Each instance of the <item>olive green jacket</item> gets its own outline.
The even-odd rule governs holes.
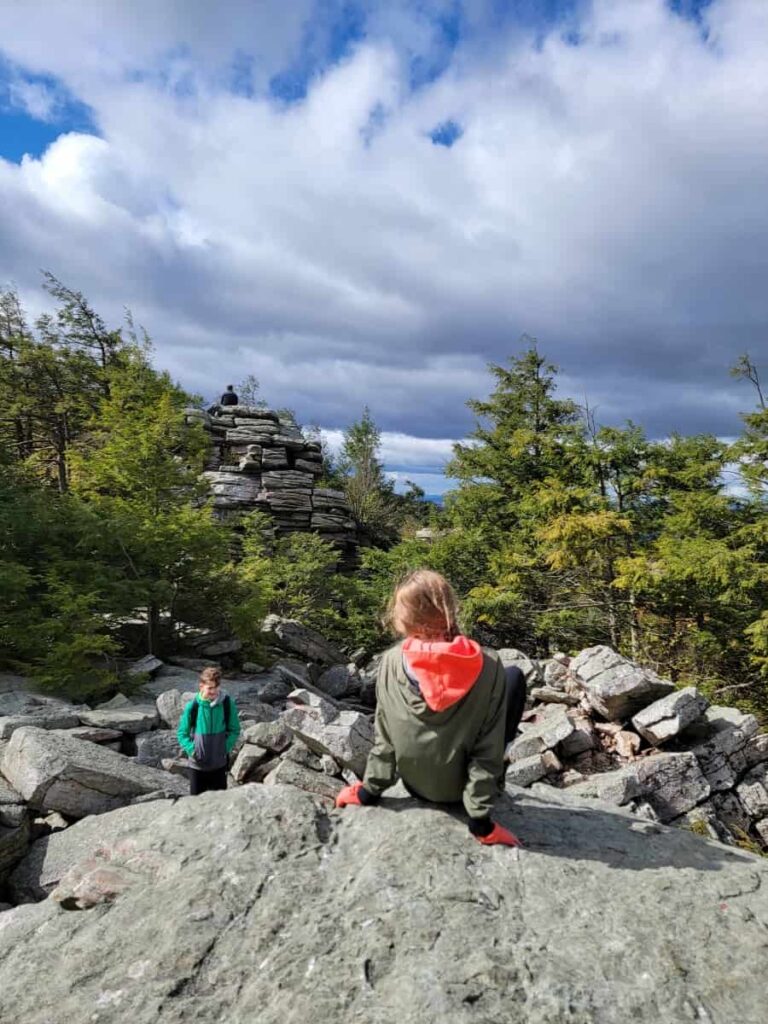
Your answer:
[[[461,699],[443,711],[431,711],[422,697],[411,687],[403,666],[401,644],[387,650],[381,661],[376,688],[375,741],[368,758],[363,785],[375,797],[394,784],[398,773],[409,788],[426,800],[443,803],[462,801],[470,818],[481,818],[488,815],[503,785],[506,700],[506,685],[503,667],[495,652],[484,649],[483,667],[477,681]]]

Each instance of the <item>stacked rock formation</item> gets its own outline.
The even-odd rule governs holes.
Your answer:
[[[310,530],[338,546],[343,554],[352,556],[357,546],[357,535],[346,498],[342,492],[315,486],[324,471],[320,442],[306,439],[301,430],[287,415],[256,406],[216,406],[206,411],[199,409],[187,409],[187,421],[200,421],[211,436],[212,448],[204,475],[210,482],[214,506],[220,516],[225,517],[255,510],[263,511],[271,515],[277,535]]]
[[[693,685],[682,689],[602,645],[584,650],[573,660],[562,654],[539,664],[516,650],[500,651],[503,662],[520,666],[527,678],[531,705],[521,725],[522,734],[507,748],[508,780],[526,787],[539,780],[568,789],[578,796],[597,798],[626,808],[644,818],[688,828],[728,844],[751,842],[768,850],[768,733],[760,733],[757,718],[730,707],[712,705]]]

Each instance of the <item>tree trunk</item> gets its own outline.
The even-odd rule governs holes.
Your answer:
[[[157,655],[159,654],[159,630],[160,620],[159,609],[154,601],[149,601],[147,608],[147,645],[148,649],[147,653]]]
[[[637,617],[636,608],[636,598],[634,590],[630,589],[629,593],[630,615],[629,619],[630,637],[630,647],[632,660],[636,661],[638,657],[639,646],[638,643]]]

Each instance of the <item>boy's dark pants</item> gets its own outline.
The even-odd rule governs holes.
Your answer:
[[[190,769],[190,795],[198,795],[210,790],[226,790],[227,786],[227,766],[222,766],[221,768],[207,771],[195,769]]]
[[[505,746],[515,738],[524,709],[527,694],[525,680],[522,672],[517,666],[510,666],[505,669],[505,674],[507,686],[507,702],[505,732]]]

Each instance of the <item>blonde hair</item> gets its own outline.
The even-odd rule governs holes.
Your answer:
[[[426,638],[451,640],[459,633],[458,620],[458,602],[454,589],[445,577],[432,570],[420,569],[409,573],[395,588],[389,601],[385,622],[398,635],[414,635]]]
[[[220,668],[216,666],[209,666],[202,670],[199,677],[199,686],[210,684],[215,686],[219,686],[221,682],[222,672]]]

